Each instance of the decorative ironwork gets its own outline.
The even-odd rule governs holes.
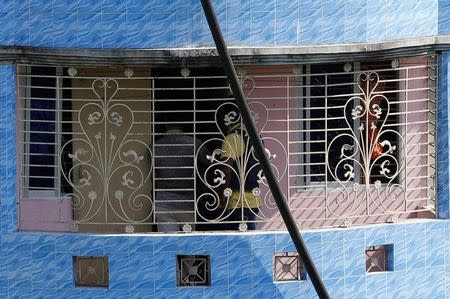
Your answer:
[[[199,178],[202,184],[207,187],[207,191],[200,195],[197,200],[197,213],[202,220],[207,222],[230,221],[229,216],[238,212],[239,218],[230,220],[242,222],[237,226],[240,231],[247,231],[249,222],[245,215],[243,209],[264,207],[264,209],[248,209],[248,213],[253,214],[254,222],[270,220],[271,211],[276,211],[276,205],[268,188],[267,182],[257,158],[255,154],[240,116],[238,107],[232,102],[220,104],[215,113],[215,124],[221,136],[204,142],[198,152],[205,148],[214,148],[211,155],[206,157],[210,164],[207,168],[196,167]],[[278,180],[282,180],[287,175],[287,151],[284,145],[276,138],[264,135],[264,130],[269,120],[269,110],[263,102],[252,100],[249,104],[254,120],[261,135],[261,139],[266,146],[266,153],[272,165]],[[256,87],[253,78],[245,77],[241,81],[248,97]],[[257,207],[248,199],[258,197],[260,202]],[[234,177],[239,186],[229,186]],[[251,180],[258,182],[249,188],[247,183]],[[196,161],[206,158],[197,156]],[[225,153],[224,147],[231,152]]]
[[[404,136],[391,126],[387,126],[387,121],[391,116],[391,102],[382,91],[379,75],[375,72],[360,73],[357,78],[358,87],[362,94],[353,96],[347,100],[343,109],[345,123],[349,132],[341,133],[332,139],[327,148],[327,153],[329,162],[327,168],[334,183],[328,183],[329,187],[327,208],[331,213],[339,215],[339,217],[348,217],[359,211],[363,204],[370,205],[367,201],[371,201],[383,212],[392,212],[404,207],[400,205],[391,206],[387,201],[405,197],[405,181],[398,178],[405,167],[402,157],[406,157],[406,145]],[[352,219],[346,218],[343,226],[349,226]],[[340,152],[340,158],[335,160],[330,156]],[[373,181],[373,173],[377,174],[377,179]]]
[[[210,257],[207,255],[177,255],[177,286],[210,286]]]
[[[47,229],[49,224],[59,230],[82,232],[103,228],[100,232],[140,232],[163,229],[185,231],[232,229],[236,231],[248,231],[257,228],[274,230],[285,229],[258,161],[254,153],[225,78],[220,76],[200,75],[196,68],[194,77],[186,68],[170,77],[145,77],[150,71],[141,69],[116,69],[109,75],[110,70],[63,68],[48,68],[47,73],[34,73],[34,67],[18,66],[19,130],[23,138],[18,138],[18,148],[22,151],[20,171],[20,204],[23,212],[34,207],[33,201],[42,200],[59,215],[41,222],[43,226],[33,230]],[[287,67],[282,69],[244,68],[239,69],[242,86],[268,155],[292,213],[301,227],[346,227],[367,223],[400,221],[409,217],[433,217],[435,202],[435,121],[434,66],[431,58],[417,57],[383,62],[382,66],[351,64]],[[182,127],[178,133],[186,142],[184,155],[168,154],[165,148],[179,146],[168,136],[167,127],[174,124]],[[184,165],[175,160],[182,155]]]
[[[152,163],[152,152],[148,144],[140,140],[129,137],[135,122],[135,112],[121,100],[115,98],[120,88],[117,80],[106,78],[93,79],[91,90],[97,98],[83,105],[78,112],[78,124],[80,128],[80,134],[62,145],[59,153],[60,161],[60,168],[63,179],[72,187],[72,192],[65,194],[64,198],[70,198],[73,203],[73,208],[78,217],[73,221],[77,224],[92,223],[126,223],[125,232],[130,233],[134,232],[133,224],[139,224],[151,222],[153,201],[150,194],[142,193],[142,188],[150,183]],[[145,203],[148,213],[138,215],[132,211],[141,210]],[[72,160],[72,166],[68,169],[64,169],[66,156]],[[148,170],[142,166],[147,162]],[[129,76],[133,75],[128,68]],[[77,72],[72,70],[73,75]]]

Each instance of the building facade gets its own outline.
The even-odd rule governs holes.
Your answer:
[[[25,1],[0,1],[0,207],[0,297],[10,298],[316,298],[315,292],[284,226],[247,137],[217,54],[199,1],[153,1],[29,0]],[[283,193],[331,298],[446,298],[450,296],[450,266],[449,235],[450,223],[448,106],[450,30],[450,2],[445,0],[377,1],[257,1],[226,0],[213,2],[256,124]]]

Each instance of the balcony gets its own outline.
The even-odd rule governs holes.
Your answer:
[[[249,139],[225,77],[219,68],[134,68],[44,67],[20,65],[17,73],[18,95],[18,173],[20,220],[20,230],[92,232],[103,233],[281,230],[285,228]],[[294,66],[242,66],[238,70],[242,86],[268,156],[292,213],[300,228],[345,227],[364,224],[401,221],[410,218],[433,218],[435,209],[435,148],[436,66],[433,57],[420,56],[394,60]]]

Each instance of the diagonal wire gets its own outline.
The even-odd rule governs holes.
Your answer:
[[[250,138],[249,138],[261,164],[270,189],[294,244],[301,258],[310,277],[318,296],[325,299],[330,298],[303,240],[285,200],[283,194],[274,174],[255,125],[252,119],[250,110],[246,102],[245,97],[233,64],[220,29],[215,12],[211,4],[210,0],[201,0],[202,6],[210,28],[218,53],[222,60],[229,83],[235,97],[236,103],[241,113],[242,118]]]

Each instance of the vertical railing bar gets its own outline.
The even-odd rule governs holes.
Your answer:
[[[329,164],[328,157],[328,143],[329,145],[328,136],[328,74],[325,74],[325,89],[324,98],[325,102],[324,115],[325,124],[324,122],[325,142],[325,149],[326,147],[325,156],[325,165],[324,169],[325,181],[324,180],[325,186],[325,217],[327,218],[329,217],[328,204],[328,162]]]
[[[287,91],[286,96],[287,94],[287,118],[286,116],[287,122],[286,124],[287,126],[286,130],[287,134],[287,139],[289,142],[290,134],[290,109],[291,105],[290,96],[290,76],[286,76]],[[286,156],[287,162],[286,160],[287,166],[287,175],[288,173],[287,179],[287,183],[288,189],[287,193],[288,193],[287,203],[289,208],[290,208],[290,187],[290,181],[289,177],[290,171],[290,148],[289,143],[288,141],[286,152],[287,150],[287,158]]]
[[[438,74],[439,70],[438,60],[432,55],[428,56],[427,65],[436,65],[436,68],[429,67],[429,79],[428,86],[435,90],[435,92],[428,91],[429,99],[428,106],[430,111],[436,112],[436,103],[439,99],[439,78]],[[437,210],[436,187],[437,181],[436,177],[437,172],[437,168],[435,166],[434,171],[431,167],[431,163],[428,163],[429,165],[428,169],[430,178],[433,174],[433,178],[431,184],[428,184],[428,202],[434,206],[435,211]],[[437,142],[436,137],[437,133],[433,135],[429,133],[428,136],[428,140],[429,144],[433,144],[432,149],[429,145],[427,148],[428,159],[433,160],[432,153],[433,149],[436,154],[437,152],[437,148],[436,146]],[[435,113],[428,113],[429,116],[436,125],[437,114]],[[437,165],[437,157],[434,157],[434,164]],[[435,124],[434,127],[435,132],[437,131],[437,127]],[[431,77],[436,79],[434,81]],[[431,130],[430,126],[429,124],[430,132]]]
[[[151,78],[151,95],[152,99],[150,104],[151,106],[151,124],[152,128],[151,137],[151,151],[152,151],[150,156],[152,169],[151,170],[152,184],[153,204],[153,212],[152,210],[153,223],[156,223],[156,193],[155,188],[156,184],[155,175],[155,129],[155,114],[156,116],[155,109],[155,78]]]
[[[193,204],[194,210],[194,223],[196,224],[198,219],[197,218],[197,176],[196,153],[198,149],[196,147],[197,141],[196,143],[197,138],[196,119],[196,108],[197,104],[196,93],[196,78],[194,77],[192,81],[193,83],[193,88],[192,93],[193,91],[193,153],[193,166],[194,164],[193,171],[193,176],[194,184],[193,182],[194,190],[193,200],[194,206]]]
[[[405,164],[405,182],[404,203],[404,208],[406,212],[407,210],[407,202],[408,186],[409,184],[407,183],[408,177],[408,171],[406,166],[408,165],[408,151],[407,153],[408,145],[408,135],[407,137],[408,129],[408,113],[405,113],[405,121],[404,119],[405,127],[405,147],[406,145],[405,152],[404,162]],[[409,113],[409,107],[408,103],[409,97],[409,70],[410,69],[406,68],[405,73],[405,111]]]
[[[306,65],[306,71],[307,75],[305,79],[307,87],[306,88],[305,102],[303,103],[302,108],[306,107],[310,108],[312,103],[311,102],[311,65]],[[307,120],[305,123],[305,128],[306,132],[304,134],[306,140],[311,141],[311,109],[307,109],[305,113],[305,119]],[[305,168],[305,173],[311,173],[311,167],[309,163],[311,163],[311,154],[307,154],[305,157],[306,162],[308,165]],[[307,153],[311,153],[311,142],[307,142],[304,147]],[[305,185],[310,184],[312,178],[308,177],[304,180]]]
[[[282,192],[274,174],[267,156],[263,145],[252,118],[250,110],[245,100],[244,94],[238,78],[230,55],[225,44],[214,10],[209,0],[201,0],[202,5],[218,52],[222,60],[227,77],[232,90],[243,121],[247,129],[251,142],[260,162],[267,180],[270,189],[285,223],[291,237],[310,277],[319,298],[330,298],[310,255],[303,240],[293,217],[287,205]]]
[[[60,165],[60,159],[58,159],[58,153],[61,148],[61,137],[62,127],[60,118],[62,111],[62,105],[60,102],[61,97],[60,92],[61,92],[60,85],[62,82],[61,78],[58,76],[56,76],[56,87],[55,120],[56,125],[55,128],[55,153],[54,162],[57,167],[55,167],[54,174],[56,179],[55,186],[58,199],[61,195],[61,177],[59,174],[60,168],[61,170],[62,165]],[[56,69],[56,74],[58,75],[60,69]]]

